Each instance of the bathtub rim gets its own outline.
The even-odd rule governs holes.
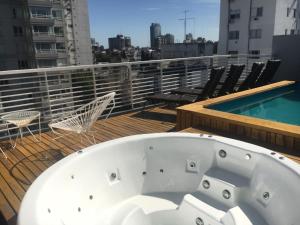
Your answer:
[[[156,133],[152,134],[142,134],[124,137],[93,145],[73,153],[62,159],[48,168],[41,174],[36,179],[31,185],[27,191],[21,203],[20,208],[17,219],[17,225],[25,225],[20,221],[28,221],[28,219],[33,219],[32,217],[33,215],[37,217],[37,213],[34,213],[33,209],[36,210],[35,204],[41,193],[38,189],[43,189],[46,184],[48,178],[66,165],[73,162],[71,161],[78,157],[82,157],[97,151],[105,150],[107,147],[119,144],[125,142],[159,138],[177,138],[197,138],[203,140],[209,140],[214,141],[225,144],[229,146],[242,148],[246,151],[263,155],[267,157],[272,160],[276,160],[285,167],[293,172],[300,177],[300,165],[288,158],[277,152],[274,156],[270,153],[275,152],[266,148],[245,142],[233,139],[218,136],[202,134],[180,133]],[[35,225],[37,220],[33,220],[30,224]],[[278,159],[282,156],[284,160]]]

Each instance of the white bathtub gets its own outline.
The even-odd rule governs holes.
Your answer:
[[[119,139],[92,146],[69,156],[55,164],[43,173],[32,185],[26,194],[22,202],[18,219],[18,225],[194,225],[300,225],[300,168],[297,164],[282,156],[260,147],[235,140],[203,135],[168,133],[164,134],[138,135]]]

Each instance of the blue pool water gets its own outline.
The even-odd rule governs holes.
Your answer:
[[[300,83],[296,83],[291,85],[256,94],[238,99],[218,104],[211,105],[207,108],[231,113],[259,118],[274,121],[281,122],[294,125],[300,125]]]

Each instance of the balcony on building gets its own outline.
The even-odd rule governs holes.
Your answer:
[[[53,59],[57,58],[57,50],[55,49],[38,49],[37,51],[36,49],[35,55],[36,53],[36,58],[40,59],[41,58],[53,58]]]
[[[44,6],[48,7],[51,7],[53,3],[53,0],[28,0],[28,5],[31,6],[37,6],[46,7]]]
[[[32,6],[34,7],[30,7],[31,23],[34,24],[52,25],[54,24],[54,20],[55,20],[51,12],[51,8],[49,7],[42,7]]]
[[[54,33],[52,28],[48,26],[40,26],[34,25],[33,28],[32,32],[33,36],[33,41],[36,42],[54,42],[56,41],[56,37],[55,33]]]
[[[40,42],[42,43],[35,43],[35,54],[37,59],[56,59],[57,57],[57,52],[55,43],[44,43]]]

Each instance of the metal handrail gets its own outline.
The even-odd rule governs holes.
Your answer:
[[[123,113],[142,108],[145,102],[145,97],[154,93],[164,92],[168,92],[178,87],[183,86],[192,87],[205,84],[209,78],[209,71],[214,66],[224,66],[229,67],[231,63],[243,63],[247,65],[245,71],[249,71],[253,62],[258,61],[266,61],[271,56],[265,56],[258,59],[253,59],[248,55],[217,55],[213,56],[195,57],[132,62],[73,66],[20,70],[0,71],[0,116],[10,112],[21,110],[33,110],[41,112],[41,119],[43,127],[46,128],[50,119],[57,117],[61,114],[72,110],[110,92],[116,92],[116,105],[114,113]]]
[[[88,65],[68,66],[60,67],[44,68],[32,69],[18,70],[14,70],[0,71],[0,77],[2,73],[3,74],[30,73],[55,72],[68,70],[85,69],[113,67],[127,66],[134,65],[152,64],[159,63],[171,62],[186,61],[201,60],[210,59],[214,59],[218,58],[222,59],[231,57],[231,55],[217,55],[213,56],[209,56],[193,57],[185,58],[165,59],[156,60],[142,61],[130,62],[112,63],[98,64]]]

